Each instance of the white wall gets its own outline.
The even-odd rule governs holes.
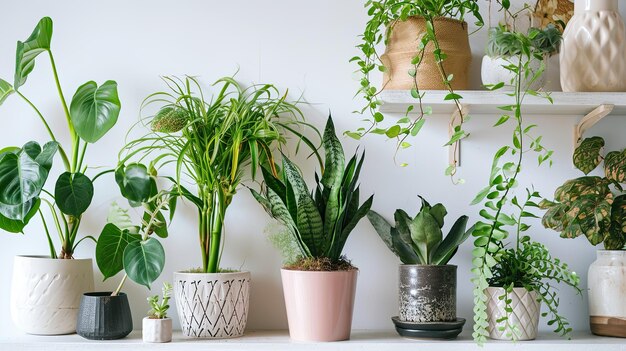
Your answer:
[[[163,88],[158,75],[199,75],[206,83],[240,69],[237,78],[243,82],[273,82],[296,98],[302,91],[310,106],[303,107],[309,120],[321,128],[330,109],[340,131],[360,127],[360,117],[351,113],[361,106],[361,100],[352,98],[358,86],[348,59],[356,54],[355,46],[367,17],[360,0],[186,1],[134,1],[110,0],[105,2],[25,0],[1,2],[0,10],[0,77],[13,81],[15,41],[26,38],[41,16],[51,16],[55,22],[53,48],[64,89],[70,97],[78,86],[88,80],[118,80],[123,107],[119,122],[110,134],[88,150],[91,165],[114,166],[126,129],[137,120],[139,104],[146,95]],[[468,183],[455,187],[443,174],[447,152],[442,146],[446,142],[447,120],[446,116],[432,116],[413,146],[399,157],[411,164],[406,168],[398,168],[392,159],[394,144],[374,136],[359,143],[368,153],[362,175],[362,194],[375,193],[374,209],[388,216],[399,206],[413,212],[418,208],[417,193],[446,204],[451,218],[466,214],[477,220],[478,206],[468,206],[471,199],[486,183],[492,155],[499,146],[510,141],[508,130],[490,128],[497,116],[475,116],[466,128],[472,135],[463,145],[461,175]],[[287,328],[279,272],[281,258],[264,237],[263,231],[269,219],[245,189],[236,196],[227,216],[227,238],[223,266],[252,270],[253,284],[249,329]],[[369,329],[391,328],[390,317],[396,314],[396,274],[398,261],[384,246],[367,221],[362,221],[347,243],[346,253],[360,269],[354,328]],[[553,167],[536,168],[531,159],[524,170],[524,183],[531,183],[547,197],[565,179],[580,175],[570,165],[572,127],[578,117],[532,116],[527,121],[539,124],[546,146],[555,150]],[[9,299],[12,258],[14,254],[46,254],[47,248],[40,225],[33,222],[25,236],[2,233],[0,263],[0,330],[13,331],[9,316]],[[172,271],[199,266],[195,213],[190,206],[181,207],[165,243],[167,254],[166,269],[155,287],[172,278]],[[21,145],[29,140],[48,141],[47,136],[33,113],[13,96],[0,109],[0,145]],[[64,120],[46,59],[42,56],[23,91],[35,101],[60,133],[63,129]],[[536,224],[531,235],[549,245],[554,255],[566,259],[582,277],[584,287],[587,267],[594,260],[595,251],[584,239],[567,241]],[[82,226],[82,234],[98,234],[104,222],[109,202],[120,199],[114,181],[110,177],[96,184],[97,194]],[[470,245],[468,241],[453,261],[459,268],[459,315],[471,320]],[[562,311],[577,329],[587,330],[587,310],[585,298],[576,297],[571,290],[561,289]],[[626,121],[611,116],[589,132],[606,137],[608,149],[621,148]],[[145,298],[149,293],[143,288],[128,282],[125,289],[130,295],[136,326],[147,309]],[[471,38],[473,47],[472,80],[474,88],[479,88],[480,61],[485,35],[484,30]],[[94,245],[88,242],[79,248],[77,257],[93,257]],[[118,277],[97,285],[97,289],[111,289],[119,282]],[[343,144],[351,153],[359,144],[346,138]],[[313,169],[313,161],[304,161],[305,168]]]

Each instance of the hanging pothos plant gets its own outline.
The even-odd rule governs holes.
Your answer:
[[[418,134],[425,122],[424,117],[432,113],[431,108],[423,105],[422,101],[425,92],[419,90],[417,72],[426,54],[433,55],[439,71],[443,84],[448,92],[444,99],[454,102],[456,111],[450,123],[454,130],[452,136],[444,145],[458,147],[458,142],[469,135],[463,130],[463,124],[467,118],[464,113],[461,103],[462,96],[453,90],[452,83],[454,76],[446,72],[443,63],[448,55],[441,49],[435,30],[434,20],[443,17],[464,21],[467,14],[472,14],[476,19],[476,26],[482,27],[483,21],[477,0],[370,0],[365,3],[369,18],[362,36],[362,41],[357,47],[360,51],[360,55],[352,57],[350,61],[357,63],[360,76],[360,86],[357,94],[362,95],[366,103],[359,113],[371,115],[366,119],[370,124],[368,128],[363,127],[345,133],[357,140],[367,134],[385,135],[388,139],[397,139],[397,151],[411,146],[407,138]],[[411,96],[416,99],[417,111],[412,111],[416,108],[412,105],[407,108],[404,118],[399,119],[390,127],[383,126],[385,115],[378,110],[382,104],[379,95],[385,87],[379,89],[371,84],[371,74],[376,71],[385,72],[386,68],[377,49],[381,43],[387,44],[394,24],[400,21],[405,21],[412,16],[423,17],[426,22],[426,31],[420,38],[416,38],[417,52],[410,62],[414,66],[405,73],[413,78],[413,87],[410,92]],[[455,176],[457,159],[446,170],[446,175]],[[426,53],[427,44],[433,44],[434,50]],[[412,112],[418,114],[409,117]]]

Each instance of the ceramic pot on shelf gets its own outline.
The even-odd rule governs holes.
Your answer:
[[[626,337],[626,251],[622,250],[597,250],[597,260],[590,265],[588,273],[589,301],[590,326],[592,333],[605,336],[622,337]]]
[[[513,310],[508,315],[508,324],[517,326],[518,332],[515,336],[515,340],[521,341],[534,340],[537,336],[541,305],[538,299],[538,293],[535,291],[529,291],[524,288],[515,287],[506,297],[511,300],[510,306]],[[490,338],[498,340],[510,340],[514,339],[512,332],[506,325],[504,321],[498,322],[501,318],[507,316],[505,309],[506,305],[505,301],[499,298],[505,294],[504,288],[498,287],[487,287],[486,292],[488,301],[487,304],[487,311],[489,322],[488,330]],[[503,326],[505,330],[500,330]]]
[[[492,57],[485,55],[482,60],[481,67],[481,77],[483,85],[494,85],[502,82],[505,85],[499,90],[506,91],[510,91],[514,90],[515,84],[515,74],[503,67],[506,66],[519,64],[519,56],[503,57]],[[523,90],[529,89],[534,90],[538,90],[545,86],[545,67],[541,75],[531,83],[532,76],[541,69],[542,61],[533,57],[529,63],[530,74],[522,82],[521,86]]]
[[[626,32],[624,23],[618,10],[618,0],[576,0],[574,15],[568,23],[564,32],[560,55],[560,76],[561,84],[563,92],[621,92],[626,91],[626,39]]]
[[[111,296],[112,292],[92,292],[83,294],[81,300],[79,313],[76,330],[76,333],[84,338],[91,340],[114,340],[126,337],[133,329],[133,325],[131,311],[126,293],[120,293],[115,296]]]
[[[172,338],[172,318],[156,318],[144,317],[142,321],[142,338],[144,342],[151,343],[164,343],[171,342]]]

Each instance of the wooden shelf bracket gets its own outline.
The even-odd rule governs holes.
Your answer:
[[[466,105],[462,105],[461,111],[462,117],[459,115],[459,111],[456,109],[452,112],[451,119],[448,130],[448,137],[451,138],[455,131],[454,132],[455,127],[461,124],[461,120],[466,118],[469,113],[469,107]],[[448,164],[452,165],[456,162],[456,166],[459,167],[461,166],[461,151],[460,153],[461,146],[461,142],[460,140],[455,143],[449,146],[448,147]]]
[[[602,119],[608,115],[612,112],[615,106],[611,104],[602,104],[590,112],[582,118],[578,124],[574,126],[574,144],[573,142],[574,149],[579,145],[583,138],[585,132],[592,127]]]

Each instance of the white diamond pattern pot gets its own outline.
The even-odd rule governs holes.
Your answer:
[[[599,335],[619,337],[626,337],[626,251],[622,250],[597,250],[597,260],[590,265],[588,273],[589,301],[590,324],[592,333]]]
[[[509,325],[517,326],[518,331],[514,339],[522,341],[535,339],[537,335],[540,312],[540,303],[537,299],[539,295],[534,291],[529,291],[524,288],[513,288],[512,292],[508,294],[508,298],[512,300],[510,307],[514,310],[509,315]],[[500,328],[505,326],[504,320],[499,323],[496,321],[506,315],[505,308],[506,302],[498,297],[505,295],[505,289],[497,287],[490,287],[486,289],[488,301],[487,308],[487,313],[489,317],[489,325],[488,329],[490,338],[500,340],[512,340],[511,330],[507,328],[501,331]]]
[[[144,317],[142,323],[142,338],[144,342],[151,343],[164,343],[171,342],[172,338],[172,318],[164,318],[160,319],[156,318]]]
[[[81,297],[83,293],[94,290],[92,259],[55,259],[39,256],[16,256],[14,260],[11,290],[11,313],[14,324],[20,329],[29,334],[48,335],[55,335],[75,333],[77,320]]]
[[[230,338],[243,336],[247,320],[249,306],[250,272],[222,273],[194,273],[174,272],[174,295],[183,335],[188,337],[205,338]]]
[[[626,30],[618,9],[618,0],[575,0],[575,14],[568,23],[564,32],[560,58],[560,76],[562,89],[566,92],[585,92],[626,91],[626,40]]]

